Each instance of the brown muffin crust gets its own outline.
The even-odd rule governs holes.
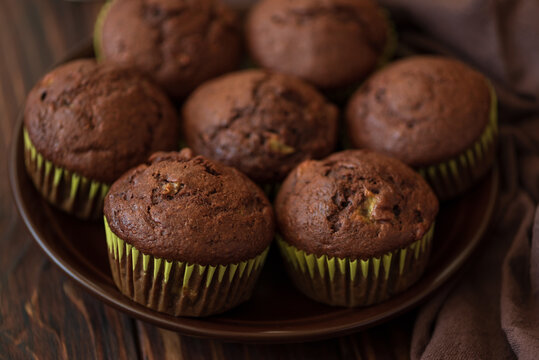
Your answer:
[[[241,60],[241,33],[236,15],[217,0],[118,0],[112,3],[103,21],[100,43],[102,48],[101,53],[105,58],[123,64],[133,64],[138,68],[146,72],[172,96],[176,98],[183,98],[198,85],[208,79],[236,68]]]
[[[383,52],[388,40],[389,25],[380,8],[372,0],[262,0],[254,6],[248,16],[246,27],[246,36],[251,55],[260,64],[265,67],[301,77],[321,88],[335,88],[345,86],[359,82],[374,69]]]
[[[244,175],[234,169],[193,154],[190,149],[184,149],[180,152],[155,153],[148,162],[129,171],[113,184],[105,200],[104,212],[111,230],[118,236],[142,252],[161,258],[205,265],[231,264],[250,259],[262,253],[269,245],[273,237],[274,229],[273,211],[269,202],[262,191]]]
[[[27,97],[24,114],[24,125],[36,150],[55,165],[77,173],[91,179],[110,184],[128,169],[144,161],[152,153],[159,150],[173,150],[177,147],[179,124],[176,112],[165,94],[156,86],[137,71],[108,64],[98,65],[94,60],[84,59],[71,62],[56,68],[35,85]]]
[[[349,137],[354,147],[372,149],[397,158],[413,166],[423,166],[435,164],[449,159],[459,154],[474,144],[485,129],[489,120],[491,97],[485,77],[459,61],[439,56],[414,56],[392,63],[372,76],[353,96],[348,104],[346,116]]]
[[[311,86],[296,77],[258,70],[247,70],[226,75],[203,84],[189,98],[183,108],[183,131],[187,143],[195,152],[237,168],[258,183],[269,183],[282,180],[294,166],[307,159],[325,157],[334,149],[337,137],[337,108],[328,102]]]
[[[421,176],[400,161],[366,150],[349,150],[333,154],[322,161],[305,161],[290,173],[284,182],[276,199],[275,206],[279,229],[285,241],[299,249],[320,256],[325,254],[331,257],[362,259],[379,256],[390,251],[403,248],[422,238],[432,225],[438,210],[438,201],[430,188]]]

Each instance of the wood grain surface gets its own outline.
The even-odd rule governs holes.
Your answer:
[[[27,93],[38,79],[73,46],[91,35],[94,20],[102,2],[73,2],[62,0],[0,0],[0,147],[1,151],[0,196],[0,358],[16,359],[238,359],[405,359],[409,357],[410,336],[414,318],[413,312],[383,325],[350,336],[312,343],[273,345],[238,344],[187,337],[138,321],[103,304],[79,288],[51,263],[34,242],[21,221],[13,203],[7,175],[7,150],[12,139],[12,130]]]

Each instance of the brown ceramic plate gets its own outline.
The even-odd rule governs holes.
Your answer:
[[[379,323],[404,312],[417,305],[452,276],[464,263],[478,244],[487,226],[495,204],[498,185],[498,172],[495,168],[483,181],[460,198],[443,204],[438,218],[431,259],[425,274],[413,287],[383,303],[369,307],[352,309],[327,306],[311,301],[294,289],[282,267],[278,253],[272,249],[255,292],[251,300],[235,309],[224,314],[205,318],[177,318],[148,309],[124,297],[114,285],[109,268],[102,222],[92,223],[79,221],[49,206],[38,194],[25,172],[23,154],[22,117],[16,126],[12,144],[9,168],[12,187],[17,206],[23,219],[36,241],[55,264],[80,285],[106,303],[139,319],[189,335],[216,338],[233,341],[258,342],[287,342],[312,340],[346,334]],[[91,45],[87,43],[67,56],[65,60],[93,56]]]

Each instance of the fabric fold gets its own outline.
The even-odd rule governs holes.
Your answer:
[[[421,53],[437,53],[455,57],[477,68],[493,80],[500,103],[500,142],[498,158],[501,175],[501,188],[496,211],[491,224],[480,246],[463,270],[463,276],[457,279],[455,284],[449,284],[420,309],[414,328],[410,354],[412,359],[504,359],[508,358],[539,359],[539,209],[537,205],[539,198],[539,47],[536,42],[539,37],[539,2],[532,0],[490,1],[486,0],[380,0],[391,12],[397,26],[402,55]]]

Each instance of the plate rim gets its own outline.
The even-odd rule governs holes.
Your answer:
[[[416,293],[384,314],[373,315],[366,320],[353,322],[329,327],[317,327],[312,329],[251,331],[247,328],[235,331],[219,329],[223,324],[210,328],[206,327],[202,328],[189,324],[205,321],[210,318],[175,318],[144,307],[145,311],[139,311],[136,307],[142,307],[126,297],[119,299],[82,274],[51,247],[32,220],[28,213],[28,207],[21,194],[21,189],[18,179],[18,167],[20,163],[20,152],[22,144],[23,110],[18,115],[12,134],[8,158],[8,171],[12,195],[17,209],[26,227],[34,239],[50,260],[72,280],[92,295],[101,301],[137,319],[190,336],[218,339],[228,341],[237,341],[255,343],[281,343],[303,341],[311,341],[344,335],[370,327],[395,317],[419,305],[426,300],[438,290],[440,286],[450,281],[478,246],[490,223],[497,199],[499,186],[499,168],[495,163],[490,172],[492,184],[489,195],[485,213],[480,224],[475,231],[469,242],[455,258],[433,278],[430,286]],[[59,64],[69,60],[89,49],[91,41],[86,40],[67,52]],[[189,319],[182,322],[177,319]]]

